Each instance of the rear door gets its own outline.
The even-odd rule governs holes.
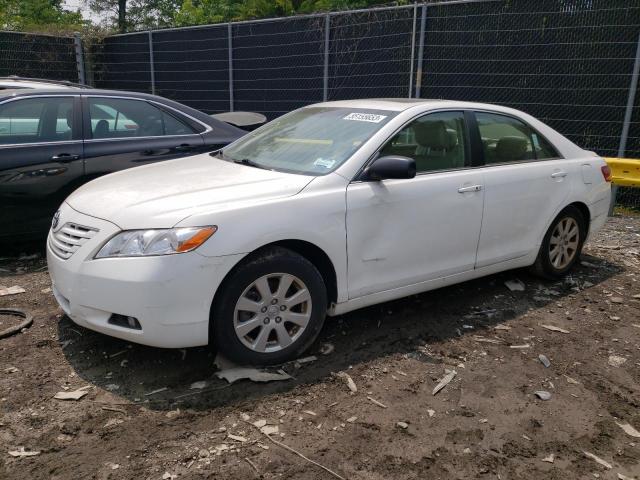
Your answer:
[[[538,247],[537,243],[549,220],[570,195],[572,186],[571,177],[575,172],[569,161],[562,158],[552,145],[541,135],[520,119],[499,113],[477,111],[475,115],[485,165],[484,170],[485,193],[482,229],[478,246],[477,268],[517,258],[528,254]]]
[[[202,137],[189,122],[178,113],[158,104],[142,99],[85,95],[83,101],[85,114],[84,121],[85,139],[84,143],[86,175],[90,178],[133,167],[195,154],[204,151],[205,145]]]
[[[79,96],[70,95],[45,96],[19,97],[0,104],[0,226],[0,240],[20,236],[44,236],[48,230],[53,214],[65,198],[83,182],[83,149],[81,137],[81,108]]]

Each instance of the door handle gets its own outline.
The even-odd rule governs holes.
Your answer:
[[[458,193],[474,192],[478,192],[482,190],[483,189],[483,185],[474,185],[470,186],[462,187],[458,189]]]
[[[568,173],[564,171],[558,171],[551,174],[551,178],[561,178],[566,177]]]
[[[62,163],[68,163],[72,161],[80,159],[80,155],[75,155],[64,153],[56,155],[55,155],[50,158],[51,161]]]
[[[187,144],[182,144],[175,147],[174,148],[175,151],[180,152],[186,152],[192,150],[193,147],[191,145]]]

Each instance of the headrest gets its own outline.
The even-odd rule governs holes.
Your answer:
[[[503,161],[512,161],[524,159],[527,149],[527,140],[524,138],[516,136],[505,136],[498,141],[495,150],[496,161],[502,162]]]
[[[448,132],[444,121],[434,120],[430,121],[418,121],[414,123],[414,132],[417,143],[421,146],[437,150],[450,149],[454,147],[456,143],[456,138],[451,136]]]
[[[97,122],[97,123],[94,130],[93,137],[94,138],[104,138],[108,137],[109,133],[109,125],[107,121],[108,120],[102,119]]]

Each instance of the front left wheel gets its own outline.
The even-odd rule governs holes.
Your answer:
[[[225,281],[212,309],[211,327],[212,339],[219,351],[229,358],[241,364],[265,365],[282,363],[303,353],[317,337],[323,325],[327,307],[327,292],[322,276],[314,265],[301,255],[284,248],[274,247],[252,255],[240,264]]]

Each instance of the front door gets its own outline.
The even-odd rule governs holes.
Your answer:
[[[416,159],[417,175],[413,179],[353,182],[347,188],[347,221],[348,285],[350,299],[414,284],[474,269],[483,211],[483,180],[481,171],[471,167],[470,149],[464,114],[456,111],[431,113],[412,121],[382,148],[379,155],[404,155]]]
[[[81,114],[79,98],[72,96],[59,96],[19,98],[0,104],[0,241],[22,237],[44,238],[49,228],[53,214],[68,195],[83,182],[83,150],[80,123]]]
[[[205,147],[203,138],[188,124],[159,106],[141,99],[89,96],[85,96],[85,141],[84,145],[86,173],[90,179],[101,175],[133,167],[195,154],[203,151]]]

